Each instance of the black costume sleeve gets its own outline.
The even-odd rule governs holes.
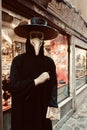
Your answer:
[[[29,92],[33,90],[31,89],[35,89],[33,88],[35,87],[34,80],[30,80],[29,78],[25,80],[23,80],[19,77],[21,77],[21,74],[17,65],[17,63],[14,59],[11,66],[10,77],[10,89],[12,93],[20,95],[22,94],[27,96],[27,93],[29,96]]]
[[[50,81],[51,91],[51,96],[49,104],[50,107],[56,107],[57,108],[58,107],[57,98],[57,80],[56,71],[56,67],[54,62],[52,62],[50,69],[50,77],[51,83]]]

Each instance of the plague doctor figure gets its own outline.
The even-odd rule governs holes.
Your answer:
[[[11,123],[11,130],[52,130],[52,126],[51,117],[48,117],[47,112],[48,108],[53,108],[58,109],[57,100],[57,85],[56,70],[55,65],[52,59],[46,56],[44,56],[43,45],[44,47],[44,40],[48,40],[56,38],[58,34],[57,30],[47,25],[47,21],[41,18],[35,17],[34,16],[31,20],[31,24],[21,24],[14,29],[15,33],[19,36],[25,38],[27,38],[26,43],[26,53],[21,54],[17,56],[14,58],[11,66],[10,77],[10,87],[12,95],[12,104]]]

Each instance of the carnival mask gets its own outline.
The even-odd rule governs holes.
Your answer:
[[[38,55],[41,47],[43,43],[44,35],[44,33],[37,31],[34,31],[30,32],[30,43],[34,48],[36,56],[37,55]]]

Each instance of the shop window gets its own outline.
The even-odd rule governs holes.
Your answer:
[[[7,40],[3,39],[2,42],[2,86],[3,100],[3,109],[5,109],[8,105],[8,108],[11,103],[11,95],[9,89],[9,81],[10,69],[13,58],[18,55],[24,52],[25,52],[25,44],[21,43],[22,42],[14,41],[11,45]]]
[[[75,50],[75,59],[76,73],[76,89],[80,88],[81,87],[85,84],[86,84],[87,80],[86,81],[87,77],[86,74],[87,76],[87,51],[83,49],[76,47]]]
[[[69,96],[68,90],[69,86],[68,71],[68,39],[66,35],[59,34],[57,38],[54,40],[47,42],[46,41],[45,49],[47,50],[46,54],[49,56],[51,56],[55,63],[56,67],[57,78],[58,84],[58,102],[62,101],[63,100],[67,97]],[[48,52],[50,53],[47,53]]]
[[[15,17],[14,16],[12,12],[12,16],[11,14],[10,16],[11,12],[10,13],[4,12],[2,10],[2,49],[1,47],[2,55],[2,99],[3,111],[9,109],[11,106],[11,95],[9,89],[9,81],[10,69],[13,58],[18,55],[25,52],[25,39],[21,38],[18,37],[14,32],[14,27],[17,26],[18,23],[22,20],[23,20],[25,19],[21,17],[21,19],[19,16],[19,19]]]
[[[11,95],[9,91],[9,78],[10,68],[12,60],[12,56],[13,58],[12,53],[12,46],[6,39],[5,41],[4,34],[2,34],[2,88],[3,100],[2,105],[3,103],[3,109],[7,108],[4,106],[9,106],[7,105],[11,103],[11,97],[10,99]]]

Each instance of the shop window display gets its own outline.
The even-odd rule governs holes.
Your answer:
[[[79,88],[85,84],[86,84],[86,68],[87,64],[86,60],[87,56],[86,58],[87,53],[86,55],[87,51],[86,50],[76,47],[75,50],[75,57],[76,71],[76,89],[78,89]]]
[[[2,99],[3,111],[7,110],[8,109],[11,107],[11,95],[8,89],[9,83],[9,79],[10,69],[12,62],[13,58],[18,55],[24,52],[25,52],[25,47],[24,42],[25,44],[25,39],[19,38],[18,38],[14,32],[14,27],[16,27],[18,23],[22,20],[24,20],[24,21],[28,19],[25,19],[25,18],[21,16],[20,18],[20,16],[9,11],[2,11]]]
[[[67,52],[68,48],[68,40],[66,35],[59,34],[57,38],[51,41],[49,41],[49,48],[47,45],[46,49],[49,53],[49,57],[50,55],[53,59],[56,65],[57,80],[58,82],[58,100],[59,102],[66,98],[66,96],[67,98],[69,94],[68,91],[69,86],[68,79],[68,50]]]
[[[3,38],[2,39],[2,94],[3,98],[2,102],[3,106],[3,110],[5,110],[7,107],[6,106],[10,107],[11,103],[11,95],[9,89],[8,85],[9,87],[9,75],[10,69],[12,58],[12,47],[10,43],[6,40]]]
[[[25,44],[22,42],[14,41],[13,46],[12,44],[13,57],[14,57],[20,54],[25,52]]]
[[[14,57],[24,52],[25,50],[25,45],[23,43],[16,41],[15,41],[11,43],[7,37],[6,39],[7,35],[6,34],[4,38],[4,34],[2,32],[2,100],[3,110],[5,110],[9,109],[9,108],[11,104],[11,94],[9,88],[9,77],[11,64]]]

